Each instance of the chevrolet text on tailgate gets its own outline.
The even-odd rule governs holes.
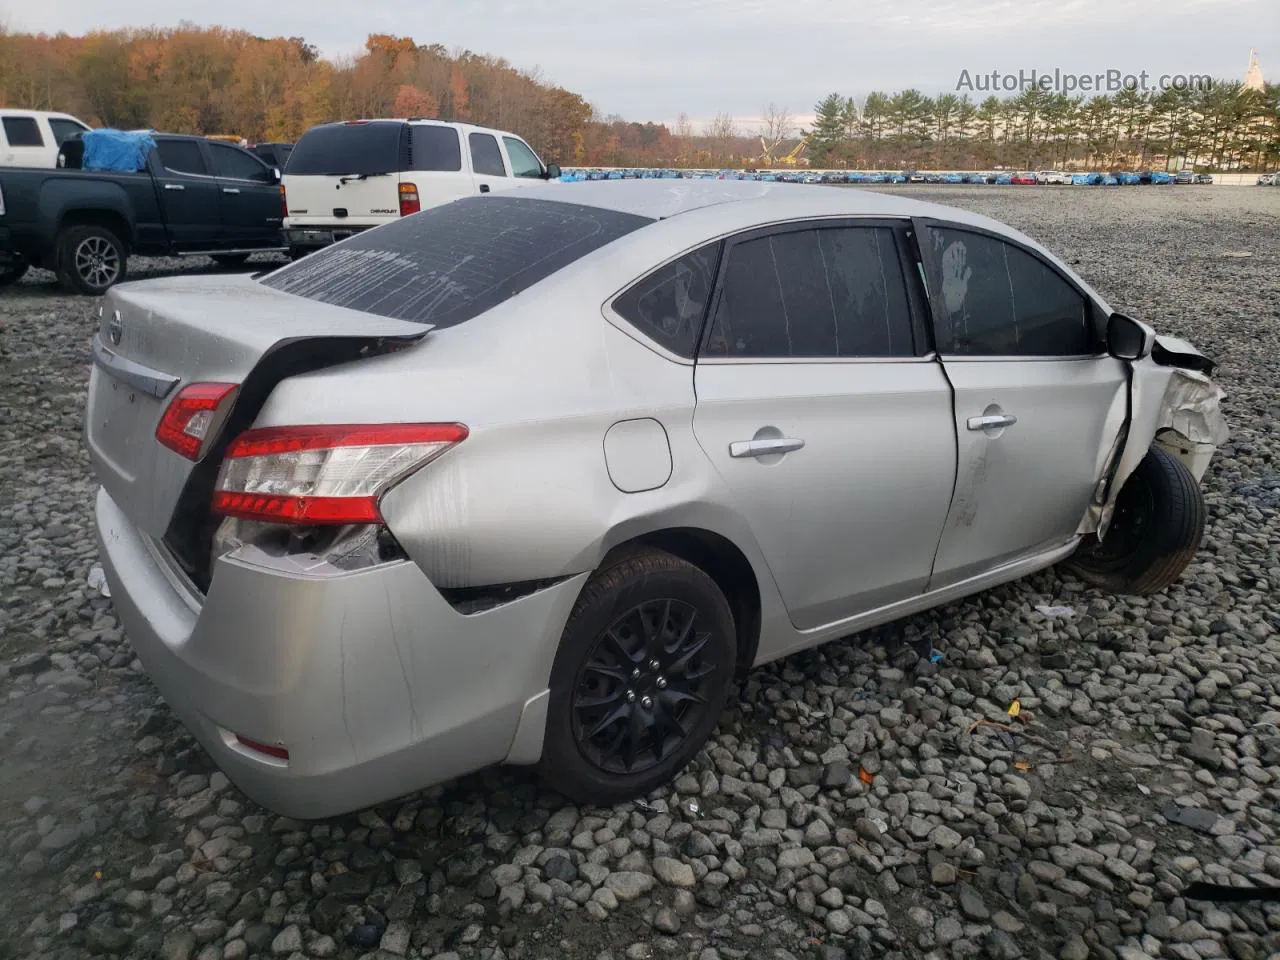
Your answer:
[[[561,172],[556,164],[544,165],[529,145],[516,134],[467,124],[414,118],[405,120],[359,120],[323,124],[305,132],[291,153],[283,180],[287,207],[285,229],[292,257],[296,258],[370,228],[463,197],[558,180]]]
[[[632,181],[550,185],[438,204],[258,277],[184,277],[125,284],[104,297],[94,348],[85,430],[99,489],[95,520],[112,597],[135,652],[168,702],[225,772],[255,801],[291,817],[318,817],[354,810],[496,763],[537,764],[553,788],[583,803],[607,804],[644,794],[676,775],[703,746],[736,679],[753,666],[1064,562],[1089,582],[1118,593],[1152,594],[1173,583],[1192,560],[1206,523],[1199,481],[1226,435],[1210,361],[1189,345],[1115,312],[1059,259],[1021,233],[965,211],[872,193],[733,181]]]

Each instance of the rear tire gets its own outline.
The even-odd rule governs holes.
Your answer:
[[[114,284],[123,281],[127,274],[127,253],[123,244],[114,232],[104,227],[93,225],[68,227],[59,235],[56,245],[56,274],[62,286],[71,292],[94,296],[101,295]]]
[[[226,268],[235,268],[243,265],[249,258],[250,254],[246,253],[239,253],[237,254],[229,254],[211,255],[211,258],[218,266]]]
[[[290,247],[288,255],[293,262],[301,259],[313,251],[313,248]]]
[[[1159,592],[1177,580],[1193,558],[1203,536],[1207,513],[1201,488],[1184,463],[1159,447],[1152,447],[1121,489],[1112,521],[1102,542],[1090,536],[1066,565],[1087,582],[1117,594],[1150,595]]]
[[[610,805],[640,796],[673,778],[696,755],[715,728],[734,677],[738,650],[733,616],[726,598],[708,574],[678,557],[659,550],[647,549],[619,557],[598,571],[584,587],[565,628],[552,671],[550,699],[540,771],[548,786],[581,804]]]
[[[26,263],[15,263],[0,267],[0,288],[2,288],[13,285],[22,279],[29,269],[30,265]]]

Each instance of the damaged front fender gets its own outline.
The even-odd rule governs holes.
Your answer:
[[[1148,356],[1130,362],[1130,399],[1127,420],[1120,434],[1125,441],[1106,481],[1105,494],[1091,506],[1078,532],[1082,534],[1095,533],[1101,540],[1109,526],[1119,492],[1154,444],[1183,461],[1199,483],[1202,479],[1215,450],[1229,438],[1229,431],[1220,407],[1224,391],[1209,377],[1216,365],[1186,341],[1166,336],[1155,336]]]

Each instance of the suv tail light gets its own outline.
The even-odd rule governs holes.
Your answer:
[[[399,188],[399,199],[400,215],[405,216],[419,212],[421,209],[418,191],[416,185],[412,183],[400,183]]]
[[[156,429],[155,435],[158,442],[187,459],[197,461],[204,450],[206,441],[212,434],[211,428],[226,399],[237,390],[238,385],[229,383],[193,383],[180,390],[167,407]]]
[[[287,218],[289,215],[287,200],[287,194],[285,185],[281,182],[279,189],[280,193],[281,213],[282,218]]]
[[[382,524],[377,502],[390,487],[468,437],[468,427],[455,423],[434,424],[328,425],[259,428],[246,431],[233,442],[224,459],[213,498],[213,512],[226,516],[289,525]]]

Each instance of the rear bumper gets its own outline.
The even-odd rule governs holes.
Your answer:
[[[285,242],[291,249],[317,249],[348,238],[369,229],[373,229],[373,225],[288,227],[284,229]]]
[[[296,818],[317,818],[349,812],[503,761],[532,762],[540,756],[547,689],[556,644],[586,575],[578,576],[503,606],[467,617],[454,610],[413,563],[400,562],[349,573],[299,575],[229,557],[219,560],[208,596],[200,603],[104,490],[98,492],[96,515],[101,555],[117,612],[139,660],[174,711],[236,785],[263,807]],[[288,761],[266,756],[239,743],[235,735],[288,749]]]

